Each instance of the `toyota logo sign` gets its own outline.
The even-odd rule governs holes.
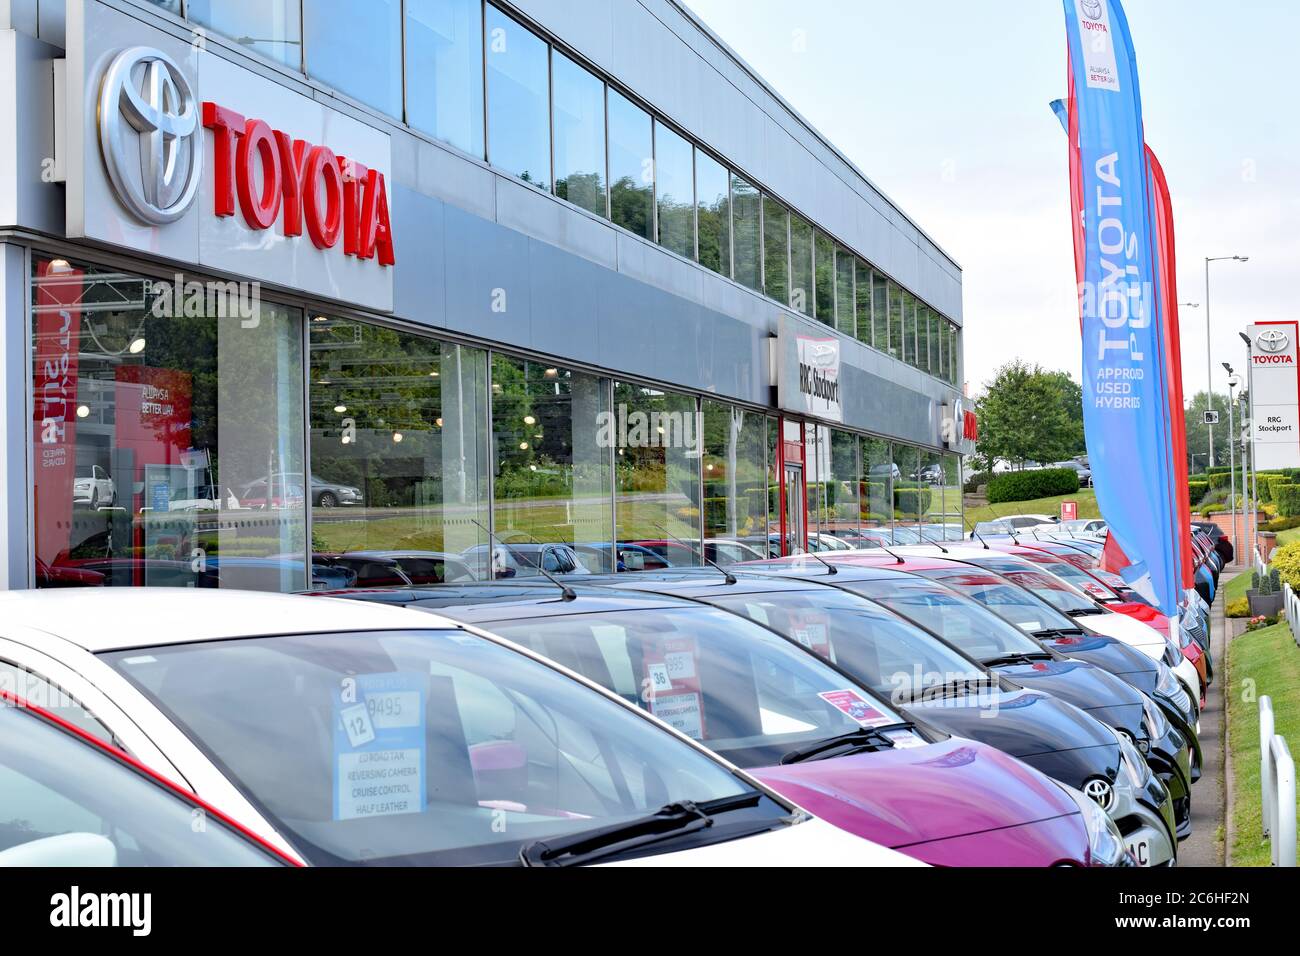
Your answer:
[[[1085,783],[1083,792],[1104,810],[1109,810],[1114,800],[1114,792],[1112,784],[1103,778],[1093,778]]]
[[[1286,333],[1275,329],[1261,332],[1256,338],[1256,344],[1260,351],[1268,353],[1277,353],[1286,349],[1289,343],[1289,338]]]
[[[98,123],[101,149],[111,181],[122,203],[141,221],[155,226],[178,220],[193,202],[199,182],[202,159],[199,107],[188,79],[175,61],[161,50],[137,45],[116,55],[103,77],[98,107]]]

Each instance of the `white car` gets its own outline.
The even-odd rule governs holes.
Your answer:
[[[186,787],[295,860],[311,864],[478,864],[566,865],[604,862],[688,865],[915,865],[916,861],[819,821],[651,715],[581,677],[518,646],[438,616],[353,601],[221,590],[124,588],[87,591],[13,591],[0,594],[0,676],[28,699],[58,699],[58,713]]]
[[[91,508],[110,507],[115,503],[115,484],[105,469],[98,465],[92,465],[87,473],[83,471],[77,474],[73,483],[73,502],[77,504],[88,504]]]

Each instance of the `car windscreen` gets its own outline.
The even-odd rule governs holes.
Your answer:
[[[1091,597],[1108,602],[1117,602],[1121,597],[1113,590],[1089,573],[1068,560],[1051,554],[1044,553],[1038,556],[1028,557],[1029,560],[1046,568],[1051,574],[1055,575]]]
[[[1097,606],[1093,600],[1053,574],[1038,570],[1033,564],[1017,557],[993,555],[972,559],[970,563],[1005,576],[1014,583],[1026,588],[1064,613],[1073,614],[1078,612],[1089,613],[1097,610]]]
[[[960,593],[977,601],[1002,619],[1031,634],[1052,630],[1074,631],[1078,629],[1078,624],[1028,590],[990,572],[976,569],[953,568],[918,571],[921,576],[935,580]]]
[[[923,698],[928,689],[946,687],[957,681],[975,685],[986,679],[983,669],[922,630],[868,600],[843,591],[826,588],[813,591],[785,591],[732,595],[721,594],[708,598],[711,604],[745,616],[792,639],[822,657],[833,662],[894,705],[901,705]]]
[[[856,592],[881,601],[892,609],[943,638],[969,657],[982,661],[1010,654],[1042,654],[1043,647],[976,602],[929,580],[912,580],[853,582],[845,585]]]
[[[792,750],[864,727],[894,723],[902,719],[885,703],[817,659],[764,628],[728,612],[702,607],[616,610],[495,622],[483,626],[586,675],[743,767],[772,766]]]
[[[55,845],[36,842],[78,834],[87,851],[114,866],[271,866],[284,862],[168,789],[92,745],[17,706],[0,706],[0,857],[1,866],[8,851],[26,858],[22,865],[36,865],[45,845],[54,851]]]
[[[701,804],[754,792],[748,783],[708,756],[609,699],[524,654],[460,630],[422,630],[274,636],[145,648],[104,654],[104,658],[155,701],[269,817],[311,863],[323,864],[482,864],[515,862],[524,844],[637,819],[677,801]],[[759,813],[768,826],[789,811],[769,799],[757,798],[733,820]],[[728,812],[708,834],[726,835]]]

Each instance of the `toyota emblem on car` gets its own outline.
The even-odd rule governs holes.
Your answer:
[[[98,121],[102,153],[111,180],[122,203],[145,224],[160,225],[176,221],[185,213],[196,195],[202,163],[198,104],[187,76],[170,56],[155,48],[136,45],[119,53],[105,72],[98,107]]]

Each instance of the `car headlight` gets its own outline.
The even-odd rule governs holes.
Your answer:
[[[1064,784],[1059,784],[1078,806],[1088,835],[1090,855],[1094,866],[1121,866],[1132,864],[1121,834],[1115,823],[1100,806],[1076,789]]]
[[[1164,697],[1177,701],[1181,688],[1181,684],[1169,666],[1163,662],[1158,662],[1158,675],[1155,689],[1157,693]]]
[[[1149,731],[1152,741],[1161,740],[1169,733],[1170,727],[1168,720],[1155,702],[1143,694],[1143,706]]]
[[[1182,659],[1182,654],[1176,643],[1167,634],[1165,637],[1165,650],[1163,658],[1164,663],[1171,668],[1177,666]]]
[[[1150,774],[1150,770],[1138,748],[1122,734],[1117,734],[1125,775],[1130,785],[1135,789],[1140,789],[1144,787]]]

